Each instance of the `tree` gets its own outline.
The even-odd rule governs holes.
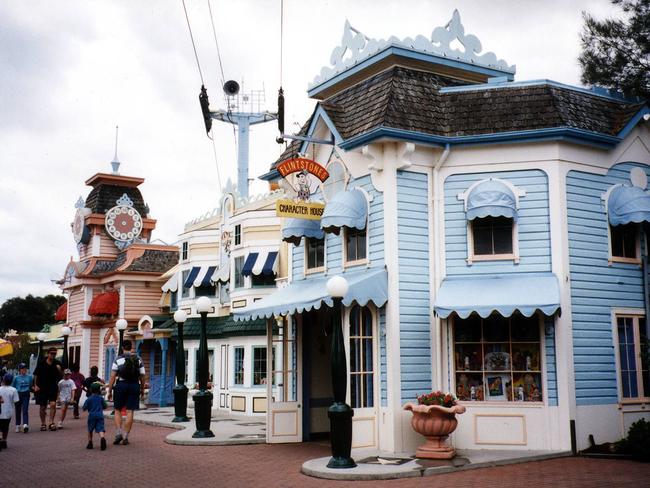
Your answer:
[[[578,58],[582,69],[581,81],[586,84],[598,85],[618,90],[629,96],[638,96],[646,100],[650,99],[650,0],[611,0],[614,5],[620,6],[625,14],[626,19],[607,19],[600,21],[583,11],[583,17],[585,22],[581,36],[582,52]]]
[[[0,308],[0,332],[5,332],[12,328],[20,332],[36,332],[40,330],[44,324],[54,322],[54,315],[58,307],[66,301],[64,296],[50,295],[43,297],[35,297],[31,294],[24,297],[17,297],[11,298],[5,301]]]

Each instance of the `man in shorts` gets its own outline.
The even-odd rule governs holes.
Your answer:
[[[56,403],[58,395],[58,383],[62,376],[62,372],[61,363],[56,359],[57,349],[53,347],[48,349],[47,355],[45,360],[39,362],[33,374],[34,380],[34,387],[36,402],[40,407],[41,431],[47,430],[46,421],[46,410],[49,403],[50,407],[49,424],[49,429],[53,431],[57,430],[54,420],[56,413]]]
[[[122,345],[124,353],[116,358],[111,369],[111,375],[108,387],[108,400],[114,399],[116,434],[113,444],[116,445],[120,444],[129,445],[128,437],[133,423],[134,410],[139,408],[140,399],[144,399],[144,386],[145,370],[142,360],[136,354],[132,353],[132,345],[130,340],[123,340]],[[122,414],[122,408],[126,408],[126,418],[123,425]]]

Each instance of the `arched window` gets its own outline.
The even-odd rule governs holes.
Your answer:
[[[351,403],[352,408],[365,408],[374,406],[374,389],[373,324],[372,311],[367,307],[361,307],[355,304],[350,313],[349,335],[350,345],[350,381]]]

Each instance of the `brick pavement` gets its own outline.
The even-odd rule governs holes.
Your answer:
[[[215,446],[173,446],[163,442],[170,429],[136,424],[132,433],[130,446],[110,446],[102,453],[96,446],[94,451],[86,451],[86,422],[84,417],[80,420],[68,420],[65,429],[57,432],[42,432],[32,429],[27,435],[10,432],[9,449],[0,451],[0,487],[5,488],[36,486],[40,488],[97,485],[107,488],[127,486],[178,487],[308,487],[333,486],[337,488],[360,487],[490,487],[570,488],[579,487],[646,487],[650,478],[650,465],[628,461],[568,458],[460,472],[432,477],[385,481],[357,482],[328,481],[307,477],[299,473],[301,464],[308,459],[328,455],[328,445],[313,443],[278,445]],[[107,422],[108,435],[112,438],[113,426]],[[29,412],[36,419],[37,411]]]

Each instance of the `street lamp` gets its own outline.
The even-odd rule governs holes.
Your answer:
[[[349,290],[349,284],[343,276],[338,275],[329,279],[326,286],[327,292],[333,299],[333,324],[331,351],[331,372],[334,402],[328,410],[328,416],[330,420],[330,432],[332,457],[326,466],[330,468],[352,468],[357,465],[350,456],[352,440],[352,418],[354,413],[351,407],[345,403],[347,387],[347,370],[341,318],[342,310],[342,300]]]
[[[38,342],[39,340],[38,353],[36,362],[37,366],[41,359],[42,355],[43,348],[43,344],[46,338],[47,338],[47,334],[46,334],[42,332],[37,335]]]
[[[68,337],[71,332],[71,328],[67,326],[63,326],[61,329],[61,333],[63,336],[64,342],[62,360],[62,365],[64,369],[68,368]]]
[[[122,355],[123,353],[123,339],[124,333],[128,326],[128,322],[123,318],[121,318],[117,320],[115,325],[119,333],[119,338],[118,355]]]
[[[209,373],[206,329],[207,325],[207,314],[212,308],[211,300],[207,297],[203,296],[196,300],[196,310],[201,316],[201,328],[199,348],[198,369],[199,391],[193,396],[195,407],[195,414],[196,430],[192,437],[195,438],[201,438],[214,437],[213,433],[210,429],[210,425],[213,396],[211,392],[207,390],[208,377]]]
[[[173,318],[177,325],[178,334],[177,335],[175,375],[176,373],[176,385],[173,390],[174,398],[175,417],[171,422],[188,422],[187,411],[187,399],[188,389],[185,384],[185,357],[183,339],[183,328],[184,324],[187,319],[187,315],[185,311],[181,310],[177,310],[174,314]]]

